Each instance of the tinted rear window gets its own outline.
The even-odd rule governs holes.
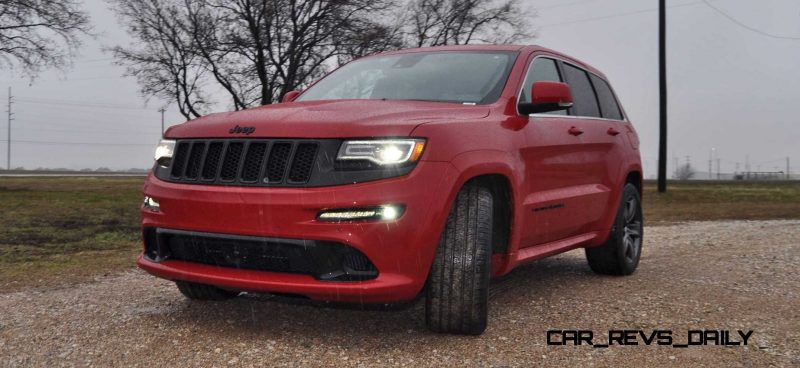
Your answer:
[[[609,119],[622,120],[622,115],[619,106],[613,93],[606,81],[592,74],[591,79],[596,91],[601,110],[602,117]]]
[[[570,110],[571,115],[585,116],[590,117],[601,117],[600,111],[594,91],[589,79],[588,73],[583,70],[568,64],[564,63],[563,67],[566,78],[566,82],[570,85],[572,92],[574,102],[574,106]]]

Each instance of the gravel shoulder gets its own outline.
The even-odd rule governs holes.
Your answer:
[[[697,222],[646,228],[645,246],[639,270],[631,277],[607,277],[591,274],[581,249],[527,265],[492,283],[489,329],[478,337],[439,335],[425,331],[422,300],[400,309],[382,310],[335,307],[263,295],[245,295],[226,302],[191,302],[182,297],[172,283],[152,277],[138,270],[67,287],[34,289],[0,295],[0,366],[342,366],[518,366],[570,364],[608,366],[699,365],[722,366],[800,366],[800,220]],[[658,329],[672,329],[680,340],[689,329],[755,330],[747,347],[695,346],[682,350],[664,346],[613,346],[603,350],[585,346],[547,346],[547,329],[590,329],[601,334],[610,329]]]

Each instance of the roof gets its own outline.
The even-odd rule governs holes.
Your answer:
[[[471,44],[467,45],[453,45],[429,47],[412,48],[383,52],[376,55],[386,55],[419,52],[442,51],[519,51],[528,46],[522,45],[506,45],[484,44]]]

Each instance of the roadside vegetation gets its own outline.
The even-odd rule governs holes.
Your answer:
[[[785,182],[755,181],[728,181],[724,182],[708,181],[687,181],[683,182],[670,182],[667,193],[657,194],[655,182],[646,182],[643,201],[645,221],[648,226],[687,221],[740,220],[800,219],[800,182],[796,181]]]
[[[136,255],[141,250],[138,220],[142,178],[102,178],[0,178],[0,292],[18,290],[31,286],[43,287],[90,279],[110,273],[133,268]],[[645,218],[648,225],[662,225],[681,221],[792,219],[800,218],[800,182],[672,182],[667,194],[657,194],[653,182],[645,184],[644,203]]]
[[[142,178],[0,178],[0,276],[0,292],[32,285],[43,286],[87,278],[110,271],[132,267],[134,258],[141,247],[139,243],[138,215]]]

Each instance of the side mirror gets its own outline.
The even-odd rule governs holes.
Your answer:
[[[282,103],[291,102],[299,96],[301,92],[296,90],[292,90],[292,91],[286,93],[281,100]]]
[[[566,83],[547,81],[540,81],[533,84],[531,93],[532,99],[532,103],[519,103],[519,110],[521,114],[528,115],[538,113],[543,113],[568,109],[573,106],[573,100],[570,87]]]

